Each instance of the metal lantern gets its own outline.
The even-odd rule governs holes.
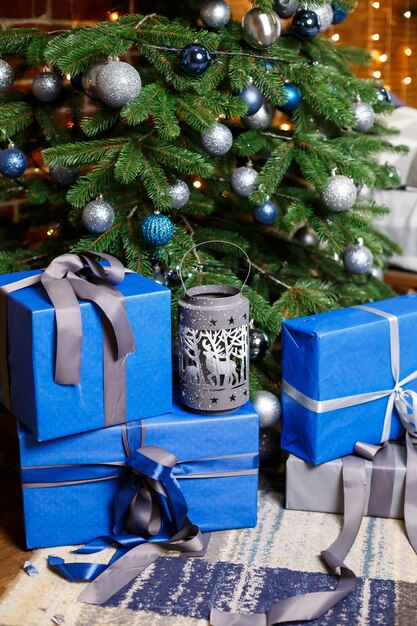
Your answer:
[[[181,273],[182,265],[188,253],[203,244],[199,244],[185,254],[180,265],[180,276],[185,292],[178,304],[179,336],[180,347],[179,354],[180,391],[182,402],[191,409],[210,413],[231,411],[243,405],[249,398],[249,302],[238,288],[225,285],[206,285],[194,287],[186,290]],[[238,246],[250,264],[245,284],[249,276],[251,267],[249,256]]]

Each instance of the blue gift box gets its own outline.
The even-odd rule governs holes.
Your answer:
[[[314,464],[319,464],[352,453],[357,441],[376,444],[385,439],[397,437],[403,429],[394,401],[407,390],[417,391],[417,380],[403,381],[417,370],[417,293],[369,304],[363,308],[353,307],[287,321],[283,324],[282,343],[282,447],[299,457]],[[367,402],[358,403],[359,397],[346,401],[347,397],[372,393]],[[392,370],[393,360],[399,365],[396,382]],[[386,315],[382,316],[368,309],[375,309]],[[393,348],[398,342],[399,354]],[[386,416],[387,406],[393,408]],[[339,399],[339,409],[335,401]]]
[[[114,522],[115,496],[129,478],[131,470],[125,465],[126,455],[123,439],[126,429],[133,439],[135,448],[148,444],[156,445],[174,454],[179,461],[173,471],[185,496],[189,511],[189,519],[204,531],[255,526],[257,514],[257,502],[259,418],[249,402],[233,413],[222,415],[196,415],[174,404],[173,412],[144,420],[39,443],[23,426],[19,426],[22,486],[27,548],[33,548],[77,544],[111,533]]]
[[[96,305],[81,299],[82,338],[80,383],[76,385],[62,385],[54,382],[56,343],[55,311],[43,287],[39,284],[8,293],[8,356],[12,412],[41,441],[60,437],[72,434],[104,427],[103,364],[103,330],[101,313]],[[120,421],[129,421],[161,414],[171,410],[171,327],[170,290],[135,273],[131,273],[116,287],[125,296],[125,308],[135,339],[136,351],[126,357],[126,412]],[[0,275],[0,287],[41,272],[30,271]]]

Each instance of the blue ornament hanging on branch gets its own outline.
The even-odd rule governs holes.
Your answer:
[[[275,107],[280,111],[286,113],[290,113],[299,107],[302,100],[302,95],[300,89],[295,85],[289,82],[285,82],[283,86],[285,95],[285,101],[281,104]]]
[[[268,199],[265,203],[255,206],[253,210],[253,216],[255,221],[263,225],[270,225],[274,224],[278,216],[278,209],[276,205],[272,201]]]
[[[163,246],[171,240],[174,232],[174,227],[171,221],[167,216],[162,214],[158,210],[152,215],[148,216],[143,222],[141,226],[141,234],[144,241],[148,246],[155,247]]]
[[[333,17],[332,24],[337,25],[341,23],[348,17],[349,13],[347,9],[342,5],[338,4],[332,4],[333,13]]]
[[[301,38],[304,39],[312,38],[319,33],[321,24],[318,16],[315,12],[311,10],[301,9],[295,13],[292,22],[292,28],[295,34]]]
[[[16,178],[22,175],[25,171],[27,167],[27,159],[23,152],[15,147],[13,143],[10,143],[7,149],[0,151],[0,171],[6,178]]]
[[[211,63],[211,54],[203,45],[196,43],[188,45],[180,51],[180,65],[184,72],[190,76],[197,77],[203,74],[209,67]]]
[[[390,92],[386,88],[382,87],[378,87],[377,90],[377,96],[378,102],[384,102],[391,103],[392,101],[392,96]]]
[[[247,106],[247,110],[246,115],[249,116],[256,114],[259,110],[264,102],[263,96],[259,89],[253,84],[249,84],[245,89],[237,94],[238,97],[244,101]]]

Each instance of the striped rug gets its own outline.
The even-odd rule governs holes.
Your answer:
[[[259,519],[257,528],[214,533],[205,558],[182,558],[174,555],[161,558],[132,583],[101,607],[78,603],[76,598],[84,587],[83,583],[69,583],[49,571],[46,566],[46,556],[51,553],[68,558],[70,548],[39,550],[33,562],[40,572],[37,577],[29,577],[22,571],[0,605],[0,626],[46,626],[63,617],[65,626],[207,626],[210,607],[243,612],[262,612],[278,599],[308,591],[329,589],[335,585],[336,578],[327,573],[317,555],[337,537],[342,517],[335,515],[284,510],[281,492],[269,487],[259,492]],[[403,521],[369,518],[364,518],[358,538],[346,562],[360,577],[357,590],[321,619],[309,623],[315,626],[411,626],[417,622],[417,558],[405,537]],[[103,560],[103,555],[96,555],[96,561]]]

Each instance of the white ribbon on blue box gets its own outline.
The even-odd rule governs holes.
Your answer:
[[[282,404],[283,408],[282,439],[281,444],[283,448],[315,465],[352,453],[357,441],[374,444],[397,437],[405,426],[412,433],[416,431],[417,383],[417,293],[374,303],[286,321],[283,326]]]

